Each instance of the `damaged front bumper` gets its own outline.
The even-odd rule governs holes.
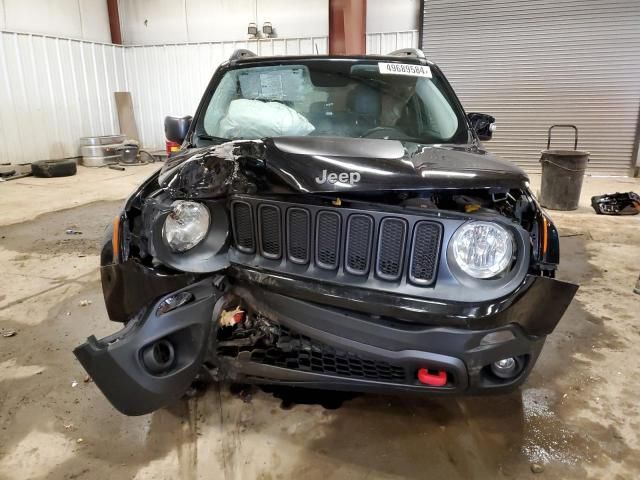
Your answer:
[[[190,278],[178,277],[172,282],[151,268],[140,266],[130,260],[121,264],[102,267],[103,283],[118,291],[120,283],[134,271],[144,279],[145,291],[156,288],[157,296],[151,301],[144,297],[144,304],[131,301],[121,315],[137,312],[122,331],[101,340],[92,337],[74,352],[95,383],[118,410],[129,415],[145,414],[173,402],[186,391],[204,361],[216,379],[242,382],[383,393],[466,394],[504,391],[515,387],[525,380],[539,356],[547,334],[553,330],[575,294],[578,286],[548,278],[528,276],[520,287],[509,296],[486,305],[459,303],[412,303],[411,299],[398,296],[395,304],[384,303],[387,299],[372,296],[367,300],[362,291],[342,289],[339,296],[315,282],[296,281],[280,276],[266,278],[262,272],[246,270],[228,276],[224,282],[210,276],[191,283]],[[228,308],[230,298],[241,299],[243,309],[268,331],[267,339],[254,336],[240,348],[228,348],[217,321],[223,308]],[[510,357],[519,359],[518,375],[508,379],[497,378],[490,370],[491,363]],[[159,314],[157,309],[167,298],[183,292],[190,294],[191,301],[167,313]],[[446,383],[434,385],[421,381],[418,372],[446,372]],[[153,363],[153,347],[164,340],[171,346],[157,352],[163,361],[172,356],[164,371]]]
[[[207,341],[210,335],[214,307],[221,294],[212,285],[211,278],[174,292],[188,292],[192,295],[190,302],[175,310],[159,315],[158,308],[163,300],[151,303],[126,325],[123,329],[108,337],[99,340],[92,336],[83,344],[74,350],[74,354],[103,393],[120,412],[129,415],[139,415],[151,412],[176,400],[186,391],[195,377],[202,363]]]

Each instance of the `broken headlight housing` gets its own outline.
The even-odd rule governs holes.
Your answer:
[[[200,203],[189,201],[175,201],[172,205],[172,210],[166,218],[163,227],[162,235],[164,240],[173,252],[184,252],[193,248],[201,242],[206,236],[208,232],[211,220],[211,216],[207,207]]]
[[[495,277],[506,271],[511,264],[515,248],[512,234],[508,230],[496,223],[483,221],[474,221],[463,224],[452,237],[452,250],[454,260],[461,270],[473,278],[482,279],[487,279]]]

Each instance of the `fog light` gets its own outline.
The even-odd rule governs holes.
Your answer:
[[[164,339],[158,341],[144,349],[142,353],[143,362],[148,371],[153,374],[159,374],[169,370],[173,366],[175,359],[175,350],[173,345],[169,340]]]
[[[510,357],[500,360],[491,364],[491,369],[494,374],[499,378],[508,379],[514,377],[517,373],[518,367],[518,363],[514,357]]]

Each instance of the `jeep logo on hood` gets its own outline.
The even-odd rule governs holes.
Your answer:
[[[359,182],[361,178],[361,174],[355,171],[338,173],[332,172],[328,172],[325,168],[322,172],[321,176],[315,178],[316,183],[321,184],[330,183],[328,184],[342,183],[346,184],[347,183],[353,185]]]

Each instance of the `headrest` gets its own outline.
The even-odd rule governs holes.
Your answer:
[[[351,111],[360,115],[377,116],[380,114],[380,99],[379,92],[369,86],[360,84],[349,93],[347,100],[348,107]]]

